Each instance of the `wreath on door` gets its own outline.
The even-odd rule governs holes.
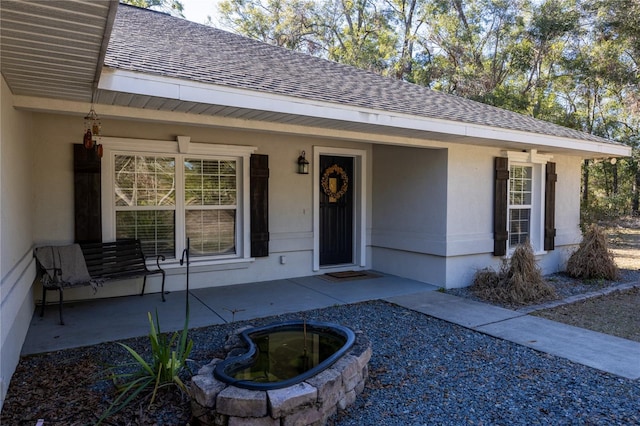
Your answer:
[[[336,201],[342,197],[347,192],[349,179],[347,174],[341,167],[335,164],[326,169],[322,177],[321,181],[321,185],[325,194],[331,199]],[[336,191],[331,189],[330,181],[330,177],[335,174],[339,175],[341,179],[342,183],[340,190]]]

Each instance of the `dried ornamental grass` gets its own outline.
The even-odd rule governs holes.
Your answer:
[[[567,266],[567,272],[570,276],[583,279],[598,279],[615,280],[618,276],[618,269],[615,263],[613,254],[608,248],[606,237],[602,229],[595,225],[591,225],[587,230],[578,248],[570,257]]]
[[[511,266],[509,271],[508,286],[511,297],[515,303],[528,303],[556,298],[555,289],[543,279],[541,272],[536,263],[534,252],[529,242],[526,243],[517,247],[511,259]]]
[[[501,282],[502,282],[508,270],[508,264],[504,260],[500,272],[497,272],[491,268],[486,268],[479,270],[475,273],[473,281],[471,286],[471,290],[474,294],[482,299],[492,301],[499,301],[502,296]]]
[[[490,269],[484,269],[477,272],[471,289],[477,296],[487,300],[509,304],[522,305],[556,298],[555,288],[543,280],[540,270],[537,265],[531,245],[528,242],[517,247],[508,263],[504,262],[501,269],[498,273]]]

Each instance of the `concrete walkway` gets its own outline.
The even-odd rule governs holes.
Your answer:
[[[564,324],[538,317],[438,292],[430,292],[385,298],[389,302],[480,332],[543,352],[564,358],[578,363],[633,380],[640,379],[640,343],[625,339]]]
[[[315,276],[240,285],[191,290],[189,294],[190,308],[190,328],[200,327],[294,312],[380,299],[480,332],[630,379],[640,379],[640,343],[586,330],[518,312],[438,292],[437,287],[399,277],[383,275],[377,278],[334,282]],[[22,349],[24,355],[95,344],[110,341],[147,335],[149,328],[147,312],[158,313],[163,331],[173,331],[183,328],[186,291],[169,293],[164,304],[158,294],[124,297],[69,303],[64,306],[65,326],[58,325],[57,305],[48,306],[43,318],[38,316],[39,310],[34,314],[27,337]]]

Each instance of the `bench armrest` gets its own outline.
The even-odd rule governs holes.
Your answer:
[[[165,261],[166,259],[164,255],[157,255],[156,260],[157,269],[163,272],[164,274],[164,270],[161,267],[160,265],[160,261]],[[145,257],[145,262],[146,260],[146,259],[151,257],[153,256],[148,256],[150,257]]]
[[[67,283],[62,280],[62,270],[59,268],[45,269],[40,264],[40,281],[44,287],[49,288],[59,288],[67,285]],[[54,272],[51,274],[48,272],[50,271]]]

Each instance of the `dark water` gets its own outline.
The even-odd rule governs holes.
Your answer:
[[[254,363],[249,367],[238,371],[232,376],[238,380],[250,380],[256,382],[266,383],[277,382],[293,378],[315,367],[335,353],[345,344],[346,338],[316,330],[306,330],[302,329],[293,331],[275,331],[250,336],[252,340],[258,349],[258,353]]]

